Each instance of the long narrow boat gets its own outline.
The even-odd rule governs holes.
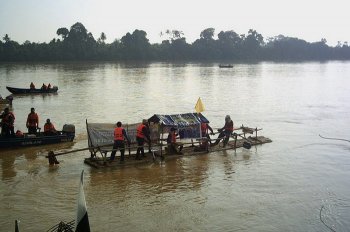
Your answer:
[[[6,86],[7,90],[13,94],[34,94],[51,93],[56,93],[58,91],[58,87],[56,86],[51,87],[53,88],[47,89],[34,89],[26,88],[28,89],[22,88],[18,88]]]
[[[24,135],[19,137],[8,137],[0,136],[0,148],[15,148],[19,147],[36,146],[51,144],[67,142],[72,142],[75,136],[75,129],[74,125],[70,125],[65,125],[63,126],[63,130],[61,131],[56,135],[46,135],[42,132],[35,134],[30,134],[24,133]]]
[[[220,64],[219,67],[220,68],[233,68],[233,65],[224,65]]]

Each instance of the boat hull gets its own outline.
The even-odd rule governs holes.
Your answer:
[[[17,88],[6,86],[7,90],[13,94],[39,94],[52,93],[56,93],[58,91],[58,87],[54,86],[53,88],[45,90],[41,89],[29,89]]]
[[[72,133],[64,133],[64,134],[48,136],[41,135],[34,137],[25,136],[23,137],[8,137],[10,138],[4,137],[0,137],[0,148],[13,148],[20,147],[37,146],[51,144],[67,142],[72,142],[76,134]]]

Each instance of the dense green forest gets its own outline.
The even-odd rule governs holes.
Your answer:
[[[60,28],[56,31],[59,38],[54,38],[48,43],[34,43],[26,40],[22,45],[12,39],[6,34],[0,42],[0,61],[8,62],[19,61],[79,61],[86,60],[107,61],[114,60],[121,61],[132,60],[155,61],[197,61],[201,60],[220,61],[259,61],[263,60],[268,61],[293,61],[316,60],[346,60],[350,59],[350,48],[346,42],[333,47],[327,45],[326,39],[321,39],[321,41],[311,43],[301,39],[281,35],[271,38],[265,40],[264,37],[255,30],[250,29],[247,34],[237,34],[234,30],[226,31],[220,31],[217,35],[217,39],[214,38],[215,32],[215,28],[207,28],[200,33],[200,38],[189,44],[181,31],[175,30],[168,30],[162,34],[168,39],[163,40],[161,44],[150,44],[145,31],[139,30],[129,33],[109,44],[105,43],[106,37],[105,33],[101,33],[100,37],[96,40],[83,24],[78,22],[71,26],[70,31],[66,28]]]

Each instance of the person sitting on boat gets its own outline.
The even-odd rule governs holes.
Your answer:
[[[1,125],[2,129],[1,131],[1,135],[7,137],[15,136],[14,129],[14,125],[15,117],[13,113],[9,111],[9,109],[7,106],[4,110],[4,112],[0,115],[1,121]]]
[[[47,87],[48,90],[51,89],[51,84],[49,83]]]
[[[47,90],[47,86],[43,83],[42,88],[41,86],[41,90]]]
[[[35,84],[34,86],[33,82],[31,82],[30,87],[30,89],[35,89]]]
[[[51,123],[50,119],[47,119],[45,124],[44,127],[44,134],[49,136],[50,135],[57,135],[57,133],[58,133],[53,124],[54,123]]]
[[[168,150],[169,154],[182,154],[182,152],[183,144],[175,141],[178,135],[176,132],[176,128],[172,127],[168,135],[167,140]]]
[[[231,120],[230,115],[226,115],[225,120],[225,124],[223,128],[217,130],[220,132],[220,133],[216,141],[212,145],[214,146],[218,144],[223,137],[225,137],[225,138],[223,142],[223,147],[225,147],[226,146],[233,131],[234,127],[233,121]]]
[[[110,161],[111,162],[113,162],[115,158],[115,156],[117,149],[119,149],[121,154],[120,159],[120,163],[123,163],[124,161],[125,143],[125,138],[128,142],[128,145],[130,145],[130,140],[125,130],[122,126],[122,124],[119,120],[119,122],[117,122],[117,126],[114,130],[114,141],[113,150],[111,154]]]
[[[145,119],[143,119],[141,124],[137,127],[137,132],[136,136],[137,146],[138,146],[136,155],[135,159],[139,160],[141,159],[140,155],[140,153],[142,157],[145,157],[144,151],[144,147],[145,139],[149,144],[151,140],[149,130],[147,126],[148,125],[148,121]]]
[[[209,130],[212,135],[214,134],[213,130],[209,125],[208,123],[201,123],[201,137],[202,139],[200,145],[200,150],[208,150],[209,143],[210,145],[211,143],[211,139],[209,134]]]
[[[26,125],[28,129],[28,133],[31,134],[36,134],[37,130],[38,128],[39,130],[39,118],[34,108],[31,108],[31,112],[29,113],[27,118]]]
[[[15,134],[16,137],[20,137],[19,138],[24,136],[23,132],[19,130],[17,130]]]

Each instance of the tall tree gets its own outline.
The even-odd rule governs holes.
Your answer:
[[[135,30],[132,34],[128,33],[124,36],[121,39],[121,43],[123,47],[123,56],[127,59],[145,59],[149,57],[150,51],[150,45],[149,41],[146,36],[147,34],[145,31],[141,30]]]
[[[62,37],[62,40],[64,40],[68,35],[69,34],[69,30],[67,28],[63,27],[64,28],[59,28],[56,33],[57,35]]]
[[[10,42],[11,40],[9,36],[7,35],[9,34],[5,34],[5,37],[4,35],[3,39],[5,42],[6,43]]]
[[[98,43],[100,43],[104,44],[106,39],[106,36],[104,32],[103,31],[98,39]]]
[[[200,38],[206,40],[213,40],[215,29],[213,28],[208,28],[204,30],[200,33]]]

